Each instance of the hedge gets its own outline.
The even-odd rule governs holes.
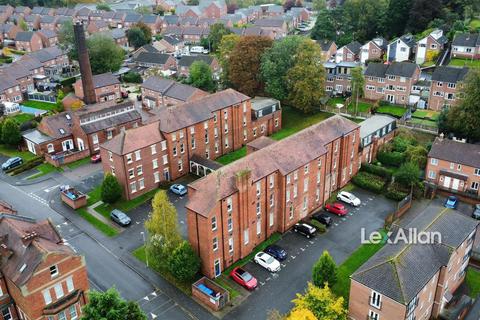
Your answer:
[[[311,219],[309,223],[315,227],[319,233],[325,233],[327,229],[325,225],[316,220],[312,219]]]
[[[70,77],[65,79],[60,82],[62,86],[64,86],[65,87],[70,86],[74,84],[76,80],[76,77]]]
[[[385,185],[385,181],[380,177],[370,173],[364,172],[359,172],[357,175],[352,178],[352,182],[359,187],[365,189],[369,190],[376,193],[380,193],[382,192]]]
[[[408,194],[409,193],[398,189],[398,187],[396,186],[390,186],[385,194],[385,196],[386,198],[391,199],[395,201],[400,201],[404,199]]]
[[[404,162],[405,158],[403,153],[397,152],[395,151],[391,152],[379,151],[377,155],[377,160],[384,164],[398,167]]]
[[[371,164],[366,163],[361,165],[361,171],[363,171],[374,174],[375,175],[380,176],[384,178],[388,181],[390,181],[392,177],[392,173],[389,169],[379,166]]]
[[[23,172],[31,169],[43,163],[44,160],[43,157],[35,157],[25,162],[21,165],[11,169],[7,170],[6,169],[6,173],[11,173],[12,175],[16,175]]]

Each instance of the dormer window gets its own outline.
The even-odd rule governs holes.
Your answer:
[[[57,265],[54,265],[50,267],[50,274],[52,278],[58,275],[59,274]]]
[[[65,130],[62,128],[59,129],[60,134],[64,135],[65,134]]]

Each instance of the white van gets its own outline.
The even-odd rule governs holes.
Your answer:
[[[200,54],[204,53],[204,48],[201,46],[192,46],[190,49],[190,53]]]

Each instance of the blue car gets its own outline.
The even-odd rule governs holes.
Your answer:
[[[275,245],[269,245],[264,251],[272,256],[276,259],[280,261],[284,261],[287,257],[287,253],[284,249],[279,246]]]
[[[444,207],[452,209],[456,209],[458,205],[458,198],[455,196],[449,196],[445,202],[444,205]]]
[[[180,184],[173,184],[170,188],[169,190],[173,193],[179,195],[179,196],[183,196],[183,195],[187,194],[187,188],[184,186]]]

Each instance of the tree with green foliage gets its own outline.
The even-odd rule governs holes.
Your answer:
[[[357,114],[358,110],[358,101],[364,94],[364,90],[365,80],[363,74],[362,67],[356,67],[352,69],[351,74],[352,96],[352,102],[355,106],[355,115]]]
[[[287,320],[318,320],[318,318],[309,310],[305,308],[296,308],[291,311],[291,313],[284,319]]]
[[[101,198],[104,203],[112,204],[119,200],[122,196],[123,191],[121,186],[118,181],[117,178],[110,173],[107,173],[102,183],[101,188]]]
[[[2,134],[4,121],[0,121],[0,144],[3,144],[4,143],[3,140]]]
[[[4,142],[3,143],[13,147],[17,147],[20,143],[22,139],[19,126],[15,120],[10,118],[7,118],[7,119],[3,121],[2,132],[1,131],[2,138],[0,139]]]
[[[155,195],[152,201],[152,211],[149,219],[145,222],[145,226],[149,234],[149,241],[147,245],[148,252],[153,258],[153,263],[166,267],[169,258],[175,249],[179,246],[182,241],[182,237],[180,235],[176,209],[170,201],[165,190],[160,190]]]
[[[325,70],[322,63],[321,47],[316,43],[311,41],[303,41],[296,52],[295,62],[292,68],[287,72],[288,86],[289,93],[287,98],[291,106],[306,113],[314,112],[320,110],[321,105],[321,101],[325,96]]]
[[[265,83],[265,90],[268,94],[276,99],[283,101],[288,97],[288,84],[287,73],[293,66],[295,62],[296,53],[300,44],[306,39],[298,36],[288,36],[280,40],[275,41],[272,47],[266,50],[262,57],[261,66],[261,72],[262,78]]]
[[[266,50],[272,46],[273,42],[271,39],[261,36],[245,36],[240,38],[231,53],[228,60],[228,71],[229,81],[235,89],[249,96],[254,96],[263,93],[263,84],[260,73],[261,57]]]
[[[213,52],[217,51],[220,45],[221,41],[224,36],[232,33],[231,30],[221,23],[216,23],[211,26],[210,27],[210,32],[207,39],[209,45],[209,49]]]
[[[312,3],[312,7],[314,11],[320,11],[324,9],[326,9],[326,0],[313,0]]]
[[[134,28],[130,28],[127,32],[127,38],[130,45],[137,49],[143,46],[144,45],[148,44],[148,40],[145,36],[145,35],[141,29],[137,27],[132,27]]]
[[[23,18],[19,20],[18,26],[24,31],[28,31],[28,26],[24,19]]]
[[[449,109],[444,126],[452,133],[458,137],[465,137],[471,142],[476,142],[480,141],[480,69],[475,69],[471,68],[464,81],[459,94],[459,103],[455,106]]]
[[[344,306],[344,301],[343,297],[336,297],[331,291],[328,285],[322,287],[318,287],[309,282],[304,295],[297,294],[297,298],[293,300],[294,306],[293,310],[300,309],[311,311],[317,319],[328,320],[347,320],[348,311]]]
[[[212,92],[215,88],[215,84],[213,78],[212,71],[209,65],[203,61],[196,61],[191,64],[189,74],[188,83],[197,88],[207,91]]]
[[[74,60],[78,60],[77,52],[75,44],[75,39],[73,27],[73,21],[67,20],[62,23],[58,32],[58,39],[59,47],[63,50],[67,52],[70,59]]]
[[[173,251],[171,255],[168,260],[169,269],[173,276],[177,279],[184,282],[193,280],[195,276],[200,270],[200,260],[199,258],[191,246],[189,242],[183,240]]]
[[[442,13],[442,0],[413,0],[409,15],[408,16],[407,29],[413,33],[417,33],[422,31],[426,29],[429,23],[435,19],[441,17]]]
[[[90,291],[88,297],[88,303],[83,307],[82,312],[81,320],[147,320],[147,317],[136,302],[123,300],[118,292],[115,288],[111,288],[104,292],[94,291]]]
[[[153,8],[149,6],[143,5],[136,8],[135,9],[136,12],[143,15],[148,14],[152,14]]]
[[[138,22],[131,27],[133,28],[139,28],[144,34],[145,38],[147,41],[147,43],[151,43],[152,42],[152,38],[153,36],[151,28],[146,24],[143,22]]]
[[[404,153],[405,155],[405,159],[407,162],[416,163],[421,168],[425,168],[427,163],[428,149],[421,145],[409,145],[405,151]]]
[[[404,186],[405,187],[412,187],[418,184],[419,180],[420,182],[421,171],[418,166],[418,164],[411,162],[407,162],[403,164],[402,164],[398,170],[394,175],[395,181],[396,182]]]
[[[386,31],[385,35],[389,38],[397,37],[403,35],[408,20],[407,18],[411,9],[412,3],[413,0],[396,0],[394,1],[389,1],[387,12],[388,19],[385,20],[386,26],[385,31]]]
[[[229,66],[229,59],[236,45],[239,41],[241,37],[235,34],[231,34],[223,36],[217,51],[217,56],[219,60],[219,64],[221,65],[222,69],[222,74],[220,78],[220,81],[223,87],[230,87],[229,80],[228,72]]]
[[[129,83],[142,83],[143,81],[142,77],[140,74],[140,73],[133,71],[129,71],[123,75],[123,81]]]
[[[116,45],[113,39],[108,36],[101,34],[95,34],[89,38],[87,42],[87,46],[89,51],[90,62],[93,74],[100,74],[108,72],[114,72],[119,70],[122,64],[124,59],[125,53],[122,48]]]
[[[61,112],[64,110],[63,101],[65,94],[63,90],[59,89],[57,93],[56,104],[56,108],[55,106],[56,111]]]
[[[326,282],[329,286],[333,286],[337,280],[337,266],[335,262],[327,250],[326,249],[314,265],[312,271],[312,277],[314,285],[318,287],[323,287]]]
[[[106,3],[100,3],[96,5],[96,10],[105,11],[112,11],[111,7]]]
[[[321,9],[318,13],[316,21],[314,26],[311,32],[311,38],[317,40],[321,40],[325,39],[332,40],[336,40],[337,32],[338,31],[336,23],[334,19],[332,11],[325,9]]]

